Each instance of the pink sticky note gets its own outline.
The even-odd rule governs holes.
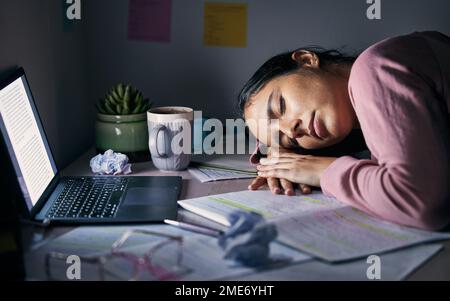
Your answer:
[[[128,30],[128,39],[133,40],[164,42],[170,42],[171,20],[171,0],[129,0],[129,7]]]

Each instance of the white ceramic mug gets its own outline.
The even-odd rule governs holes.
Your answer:
[[[189,164],[191,159],[192,143],[192,130],[194,115],[194,110],[186,107],[167,106],[169,107],[159,107],[150,109],[147,113],[148,120],[149,140],[149,147],[153,163],[158,169],[165,171],[176,171],[186,169]]]

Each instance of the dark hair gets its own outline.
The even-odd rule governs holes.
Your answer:
[[[243,115],[246,104],[252,95],[256,93],[270,81],[275,78],[280,76],[287,75],[294,72],[300,68],[300,66],[298,62],[292,59],[292,53],[299,50],[304,50],[312,52],[317,55],[322,66],[335,63],[352,63],[356,60],[355,56],[346,55],[336,49],[327,50],[321,47],[314,46],[310,47],[299,48],[295,50],[282,53],[271,58],[263,64],[245,84],[241,90],[238,97],[238,108],[241,115]]]

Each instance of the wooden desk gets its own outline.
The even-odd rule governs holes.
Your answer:
[[[133,164],[132,171],[134,176],[181,176],[183,179],[183,186],[180,199],[185,199],[235,191],[245,190],[250,183],[250,179],[211,182],[209,183],[202,183],[195,179],[188,171],[176,172],[160,172],[150,162]],[[446,248],[442,251],[408,277],[408,280],[450,280],[450,240],[443,243]],[[89,160],[94,156],[94,151],[90,150],[63,171],[63,175],[69,176],[72,175],[92,175],[89,165]],[[28,247],[32,247],[31,238],[34,232],[43,231],[34,227],[30,227],[26,226],[24,230],[24,245]],[[58,227],[47,230],[45,236],[50,237],[60,235],[74,228],[72,227]],[[179,219],[187,221],[192,220],[198,221],[199,217],[180,209],[179,214]],[[203,219],[202,222],[209,223],[213,223]],[[301,263],[307,265],[311,263]]]

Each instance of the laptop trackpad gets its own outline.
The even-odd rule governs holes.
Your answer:
[[[126,206],[133,205],[131,206],[141,205],[146,206],[144,205],[151,206],[159,206],[163,205],[168,202],[168,195],[171,191],[166,188],[151,187],[153,188],[145,187],[133,187],[128,189],[124,200],[122,204]]]
[[[169,187],[129,187],[118,211],[116,218],[120,220],[144,222],[160,222],[166,219],[175,219],[177,215],[177,191]]]

